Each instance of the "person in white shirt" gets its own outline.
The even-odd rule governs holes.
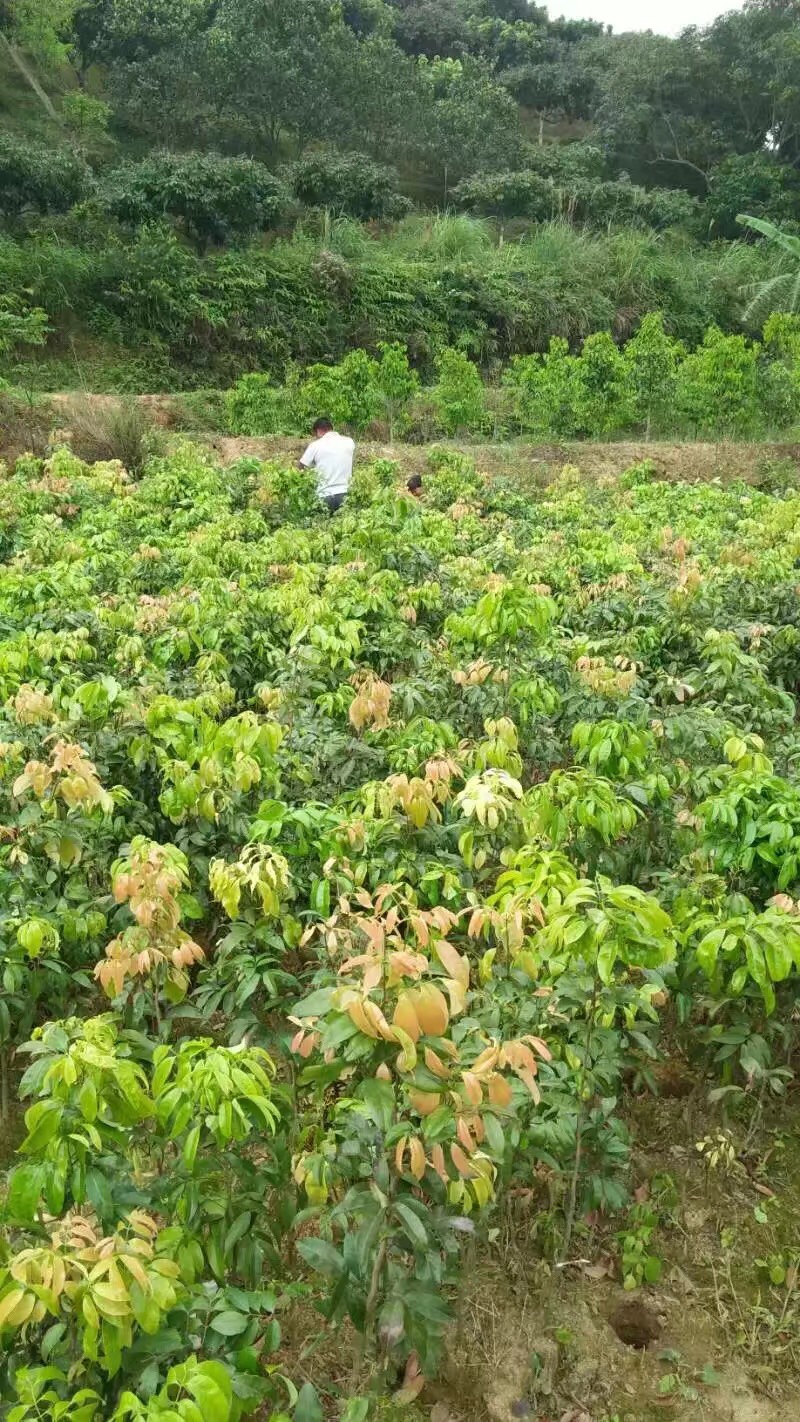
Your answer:
[[[343,504],[352,479],[355,450],[355,444],[353,440],[336,432],[329,417],[320,417],[313,426],[314,439],[300,459],[299,467],[305,469],[314,468],[317,476],[317,492],[320,498],[327,506],[330,513],[336,512]]]

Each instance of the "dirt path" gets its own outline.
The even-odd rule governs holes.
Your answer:
[[[643,460],[650,459],[662,477],[706,482],[715,479],[752,479],[768,465],[789,459],[800,469],[800,444],[687,443],[683,444],[631,442],[536,445],[521,442],[502,444],[474,444],[454,440],[448,443],[473,459],[478,469],[495,476],[530,475],[546,477],[566,465],[575,465],[588,475],[615,475]],[[203,434],[198,436],[211,445],[226,464],[245,456],[265,458],[296,456],[301,440],[280,438],[244,439],[215,434]],[[394,458],[411,472],[425,470],[428,447],[404,444],[383,444],[366,441],[359,444],[362,459]]]
[[[472,458],[480,470],[496,477],[520,475],[545,479],[565,465],[575,465],[589,476],[614,475],[645,459],[652,460],[661,477],[698,481],[742,479],[751,480],[770,465],[789,459],[800,471],[800,443],[679,443],[632,441],[600,443],[587,442],[550,444],[451,442],[447,443]],[[294,460],[303,440],[280,437],[250,438],[232,437],[221,432],[189,429],[180,396],[154,395],[136,397],[158,427],[171,431],[182,432],[214,449],[226,465],[246,456],[262,459],[285,457]],[[52,429],[69,428],[71,415],[81,409],[100,415],[120,405],[120,399],[114,395],[55,393],[30,409],[19,430],[9,421],[0,433],[0,453],[9,461],[25,448],[44,449]],[[361,459],[393,458],[410,472],[425,470],[428,446],[360,440],[359,451]]]

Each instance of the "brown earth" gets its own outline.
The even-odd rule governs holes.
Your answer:
[[[595,443],[530,444],[520,440],[512,443],[477,443],[450,441],[446,444],[472,458],[479,470],[493,476],[521,475],[545,483],[565,465],[574,465],[590,477],[612,476],[647,458],[653,462],[660,477],[693,481],[726,480],[755,480],[769,465],[788,460],[800,468],[800,443],[685,442],[681,443],[634,441]],[[148,395],[137,398],[160,429],[183,432],[214,449],[226,465],[244,456],[262,459],[287,457],[294,460],[302,444],[301,439],[277,437],[253,438],[232,437],[220,432],[189,429],[180,396]],[[5,421],[0,434],[0,452],[8,461],[29,447],[40,453],[53,429],[69,427],[71,410],[89,407],[98,414],[121,404],[115,395],[53,394],[20,413],[18,419]],[[359,441],[361,459],[394,458],[410,473],[425,471],[428,445]]]
[[[664,443],[656,442],[574,443],[535,445],[520,442],[504,444],[475,444],[450,440],[446,444],[472,458],[479,470],[493,476],[526,475],[547,482],[563,465],[576,465],[586,476],[597,477],[618,474],[647,458],[653,462],[660,477],[700,482],[715,480],[752,480],[767,466],[788,459],[800,468],[800,444],[756,443]],[[199,437],[217,451],[225,464],[247,455],[263,459],[297,455],[302,440],[279,438],[246,439],[205,433]],[[361,459],[394,458],[410,472],[424,472],[429,446],[360,442],[359,449]]]
[[[690,1102],[643,1099],[635,1104],[631,1124],[642,1146],[634,1154],[634,1181],[639,1195],[667,1180],[674,1196],[668,1208],[653,1202],[661,1221],[650,1246],[663,1261],[659,1283],[626,1292],[621,1287],[617,1231],[626,1217],[581,1222],[568,1265],[552,1267],[542,1256],[552,1223],[545,1198],[509,1199],[488,1242],[476,1243],[463,1265],[457,1319],[449,1335],[441,1377],[424,1395],[439,1399],[452,1422],[654,1422],[665,1415],[683,1422],[783,1422],[800,1414],[796,1401],[800,1379],[800,1315],[796,1285],[771,1287],[762,1258],[793,1248],[796,1236],[798,1163],[795,1133],[797,1103],[793,1101],[778,1136],[783,1147],[714,1173],[702,1165],[695,1145],[708,1126],[702,1091]],[[762,1139],[775,1142],[774,1125]]]

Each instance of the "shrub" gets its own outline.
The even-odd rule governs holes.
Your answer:
[[[70,129],[82,140],[95,140],[106,135],[111,114],[111,108],[105,101],[89,94],[81,89],[76,89],[65,94],[62,103],[62,113]]]
[[[603,149],[590,141],[579,140],[573,142],[541,144],[531,149],[526,156],[526,167],[532,171],[550,179],[559,186],[567,186],[579,180],[601,180],[604,174],[606,161]]]
[[[454,191],[453,197],[458,206],[477,214],[507,218],[525,217],[533,221],[545,221],[554,216],[557,206],[557,191],[551,179],[538,173],[527,171],[478,174],[461,182]]]
[[[383,404],[388,423],[389,441],[394,439],[398,420],[407,417],[408,405],[418,391],[419,383],[417,376],[410,366],[406,349],[401,343],[381,343],[380,350],[381,354],[376,373],[376,382]]]
[[[513,415],[521,430],[543,438],[609,435],[625,427],[630,418],[631,402],[627,384],[625,359],[608,333],[599,332],[586,338],[580,357],[570,355],[566,341],[554,337],[546,355],[516,358],[506,375],[504,384],[510,392]]]
[[[285,404],[280,390],[273,386],[268,375],[263,373],[252,373],[242,377],[233,389],[228,392],[225,399],[227,429],[233,434],[254,437],[276,434],[282,431],[285,420]]]
[[[443,510],[447,509],[455,502],[462,499],[473,499],[479,497],[483,491],[483,482],[472,459],[458,451],[433,445],[428,451],[426,463],[432,477],[425,479],[426,497],[433,507]]]
[[[698,208],[697,201],[686,192],[676,189],[646,189],[629,181],[577,183],[565,191],[562,203],[566,215],[575,221],[601,227],[611,223],[648,227],[657,230],[673,227],[689,228],[693,225]]]
[[[45,311],[37,307],[31,308],[13,297],[0,296],[0,355],[4,355],[21,345],[33,345],[40,346],[45,343],[48,330],[48,319]]]
[[[634,422],[643,425],[648,436],[652,426],[668,426],[676,390],[678,368],[684,353],[682,346],[665,332],[662,314],[649,312],[643,319],[638,331],[625,346],[626,377],[631,416]]]
[[[479,174],[462,182],[453,195],[460,206],[475,213],[506,218],[524,218],[541,223],[561,216],[572,223],[605,226],[613,222],[659,229],[674,226],[692,226],[697,208],[697,201],[684,191],[669,189],[646,189],[626,181],[601,181],[595,176],[573,173],[553,176],[537,171],[526,170],[492,174]]]
[[[800,315],[781,312],[775,312],[766,320],[763,330],[763,343],[765,352],[772,358],[793,363],[800,362]]]
[[[777,161],[768,153],[731,154],[711,171],[710,186],[703,210],[709,233],[716,238],[736,239],[742,235],[737,219],[740,212],[768,218],[777,224],[800,217],[800,175],[794,167]]]
[[[213,302],[205,300],[202,288],[202,270],[199,258],[182,244],[175,233],[165,226],[148,225],[137,232],[131,244],[122,249],[112,248],[104,262],[108,285],[105,296],[106,311],[115,316],[128,336],[139,346],[144,337],[182,344],[197,326],[211,327],[221,319]]]
[[[800,409],[800,316],[776,312],[765,323],[763,334],[763,352],[760,364],[759,399],[767,426],[780,429],[797,423]]]
[[[725,335],[715,326],[707,331],[701,346],[684,360],[678,372],[676,402],[679,411],[698,434],[754,435],[763,424],[759,399],[759,347],[740,335]]]
[[[0,214],[7,217],[16,217],[26,211],[42,214],[66,212],[88,194],[93,185],[92,172],[82,157],[66,148],[33,144],[9,134],[0,134]]]
[[[377,459],[369,463],[357,462],[353,479],[348,496],[348,508],[367,508],[377,500],[397,488],[402,472],[398,464],[389,459]]]
[[[303,426],[308,426],[312,420],[327,414],[336,425],[344,426],[355,432],[363,431],[375,418],[381,406],[381,393],[378,386],[378,368],[376,363],[365,351],[353,350],[339,365],[331,366],[317,364],[310,366],[297,386],[293,401],[295,414]]]
[[[438,380],[432,393],[443,427],[451,437],[461,431],[476,433],[480,431],[485,417],[485,392],[477,366],[461,351],[447,347],[436,360]]]
[[[220,243],[274,226],[286,209],[287,195],[283,186],[263,164],[249,158],[227,157],[217,154],[174,154],[165,152],[151,156],[141,162],[124,164],[109,174],[103,187],[103,198],[112,216],[123,222],[138,226],[165,217],[178,221],[191,238],[201,244]]]
[[[597,332],[586,338],[580,357],[575,364],[575,379],[574,394],[576,418],[579,432],[591,436],[609,435],[625,427],[629,423],[630,407],[626,382],[626,361],[608,332]]]
[[[263,465],[259,474],[256,501],[261,512],[268,522],[275,526],[296,521],[304,522],[318,515],[321,507],[317,489],[317,481],[313,470],[298,470],[295,465],[287,465],[278,460],[270,460]]]
[[[578,419],[576,407],[577,393],[576,387],[577,359],[569,353],[568,343],[563,338],[553,337],[546,354],[514,358],[505,374],[504,382],[511,393],[513,414],[522,432],[541,437],[574,438],[578,431]]]
[[[400,218],[412,208],[411,202],[397,191],[398,177],[394,169],[380,164],[361,153],[319,152],[306,156],[286,169],[285,174],[288,185],[296,199],[307,206],[324,207],[363,220]]]
[[[176,421],[181,429],[200,431],[220,431],[230,428],[229,403],[233,391],[225,392],[215,389],[204,388],[177,396],[172,403],[176,414]]]

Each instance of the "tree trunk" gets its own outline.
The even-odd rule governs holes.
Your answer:
[[[60,118],[51,100],[37,80],[17,46],[11,43],[4,33],[0,38],[5,46],[13,63],[25,81],[34,93],[50,118],[60,124]]]

